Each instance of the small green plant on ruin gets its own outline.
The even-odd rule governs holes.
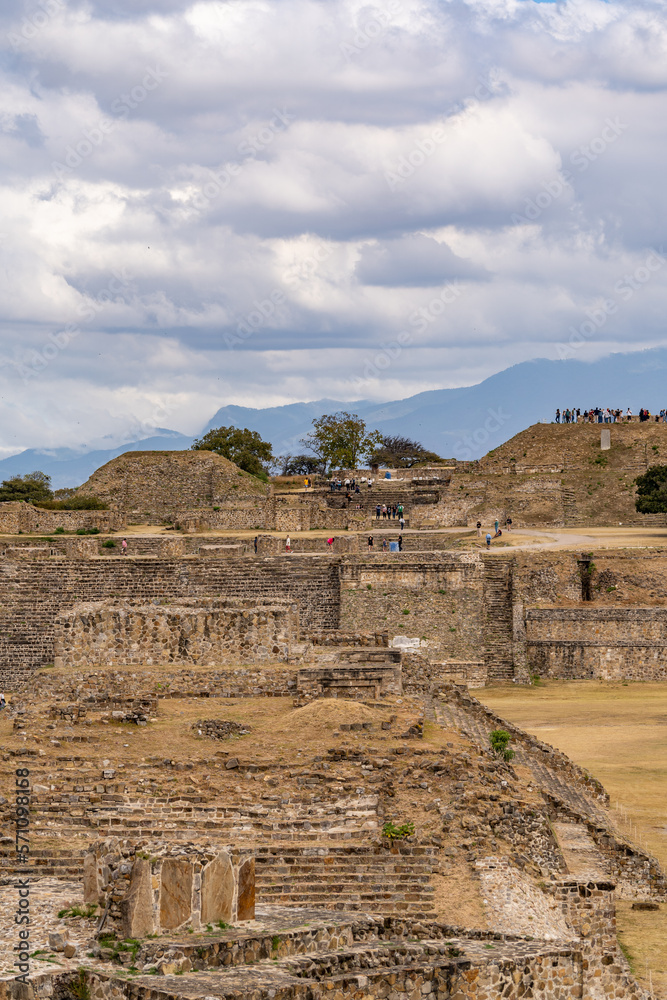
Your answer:
[[[490,744],[495,753],[502,758],[505,762],[509,762],[514,758],[515,754],[514,750],[509,747],[509,743],[511,740],[511,736],[505,729],[496,729],[490,733],[489,738]]]
[[[413,821],[407,821],[397,826],[393,821],[388,821],[383,825],[382,832],[383,836],[391,841],[404,839],[414,834],[415,828]]]
[[[80,917],[86,919],[91,919],[95,916],[95,912],[99,905],[90,903],[83,907],[77,905],[63,909],[58,912],[58,918],[61,919],[68,917]]]
[[[116,542],[112,539],[107,539],[106,541],[102,543],[102,547],[107,548],[112,548],[116,547]]]
[[[69,986],[70,994],[78,1000],[90,1000],[91,994],[86,970],[80,967],[76,976]]]

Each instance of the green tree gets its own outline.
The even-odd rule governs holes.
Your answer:
[[[36,471],[22,476],[15,476],[2,482],[0,489],[0,502],[15,501],[26,501],[32,503],[51,499],[53,495],[50,487],[51,481],[49,476],[40,471]]]
[[[635,500],[636,510],[641,513],[667,513],[667,465],[651,467],[642,475],[636,479],[637,493]]]
[[[259,434],[246,428],[242,429],[234,427],[221,427],[209,431],[200,439],[196,440],[191,446],[192,450],[206,450],[215,452],[233,462],[246,472],[263,479],[267,479],[267,467],[273,458],[271,444],[263,440]]]
[[[328,415],[312,420],[313,430],[300,442],[309,449],[321,460],[325,470],[338,469],[356,469],[362,459],[368,458],[379,446],[382,440],[378,431],[366,432],[366,424],[358,415],[343,411]]]
[[[380,445],[373,453],[370,459],[372,463],[387,467],[398,468],[410,468],[418,464],[441,461],[440,456],[427,450],[419,443],[400,436],[383,436]]]
[[[297,455],[288,455],[279,456],[276,460],[276,465],[279,470],[279,474],[285,476],[309,476],[322,471],[322,463],[320,459],[312,455],[303,454]]]

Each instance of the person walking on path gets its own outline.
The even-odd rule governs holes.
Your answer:
[[[405,526],[405,521],[402,515],[403,514],[401,514],[399,523],[401,532],[404,530]]]
[[[253,544],[254,546],[254,553],[257,554],[258,550],[258,536],[255,536]]]
[[[288,535],[286,539],[286,544],[285,542],[286,548],[286,553],[291,553],[291,539],[289,535]]]
[[[404,510],[402,503],[399,503],[397,507],[397,512],[400,518],[402,519]]]
[[[371,552],[373,551],[373,536],[369,534],[368,539],[368,551]]]
[[[123,556],[127,555],[127,549],[128,547],[126,538],[123,538],[122,541],[121,546],[122,554]]]
[[[403,543],[403,539],[402,535],[399,535],[398,540],[398,547],[400,553],[402,551]]]
[[[332,550],[334,540],[333,537],[331,537],[327,539],[328,550],[331,552]]]
[[[477,533],[477,537],[481,538],[482,534],[482,522],[478,520],[476,524]]]
[[[498,532],[499,524],[499,520],[496,518],[494,522],[495,533],[497,534]]]
[[[490,548],[491,544],[491,534],[487,532],[486,537],[486,543],[487,549]]]
[[[508,532],[512,532],[512,519],[511,517],[507,517],[506,522],[506,527]]]

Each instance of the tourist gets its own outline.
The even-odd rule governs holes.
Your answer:
[[[386,536],[384,539],[383,537],[382,546],[383,552],[386,552],[387,548],[387,541]]]
[[[331,538],[327,539],[328,551],[332,551],[333,544],[334,540],[332,536]]]
[[[394,504],[391,509],[392,511],[392,519],[396,519],[397,515],[397,506],[398,505]]]
[[[403,539],[402,535],[398,535],[398,544],[399,552],[403,551],[402,550],[403,544]]]
[[[373,547],[373,536],[369,535],[367,540],[368,546],[368,551],[372,553]]]
[[[291,553],[291,540],[289,534],[286,539],[286,551],[287,553]]]
[[[404,509],[403,505],[400,502],[397,507],[397,511],[399,518],[401,518],[402,520]]]
[[[125,556],[127,553],[127,549],[128,547],[126,538],[123,538],[121,544],[122,555]]]
[[[561,418],[560,409],[558,408],[556,409],[555,422],[560,425]]]
[[[499,521],[497,517],[494,522],[494,527],[496,535],[498,534],[499,526]]]
[[[486,537],[486,544],[487,548],[490,548],[491,544],[491,534],[487,532]]]
[[[403,514],[401,514],[399,523],[401,532],[404,530],[405,526],[405,521],[402,515]]]
[[[481,537],[482,535],[482,522],[478,520],[476,524],[477,533],[477,537]]]
[[[254,553],[257,554],[258,550],[258,536],[255,536],[253,544],[254,546]]]
[[[508,532],[512,532],[512,518],[507,516],[506,521],[506,528]]]
[[[494,538],[501,537],[502,535],[502,530],[498,527],[494,536]]]
[[[376,520],[379,520],[381,515],[381,505],[377,503],[376,508]]]
[[[6,706],[6,702],[5,697],[3,692],[0,692],[0,710],[1,710]]]
[[[385,519],[387,518],[387,507],[384,503],[381,508],[382,512],[382,518]]]

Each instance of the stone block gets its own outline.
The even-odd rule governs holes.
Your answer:
[[[172,859],[167,859],[162,863],[161,878],[160,905],[160,927],[165,930],[176,929],[182,925],[191,917],[192,909],[193,868],[191,862]]]
[[[248,858],[240,865],[238,876],[238,892],[237,915],[237,920],[254,920],[255,916],[255,858]]]
[[[156,932],[153,908],[153,899],[151,885],[151,868],[149,859],[137,858],[134,863],[128,893],[120,903],[123,932],[124,937],[140,938]]]
[[[100,903],[100,888],[97,861],[96,857],[94,853],[88,853],[84,856],[83,863],[83,888],[84,902],[89,903]]]
[[[67,944],[67,932],[65,931],[58,932],[54,931],[49,932],[48,939],[49,948],[53,951],[58,952],[63,952]]]
[[[202,873],[201,906],[201,923],[214,923],[218,921],[231,922],[233,918],[234,896],[235,883],[232,863],[228,853],[223,851],[205,867]]]

